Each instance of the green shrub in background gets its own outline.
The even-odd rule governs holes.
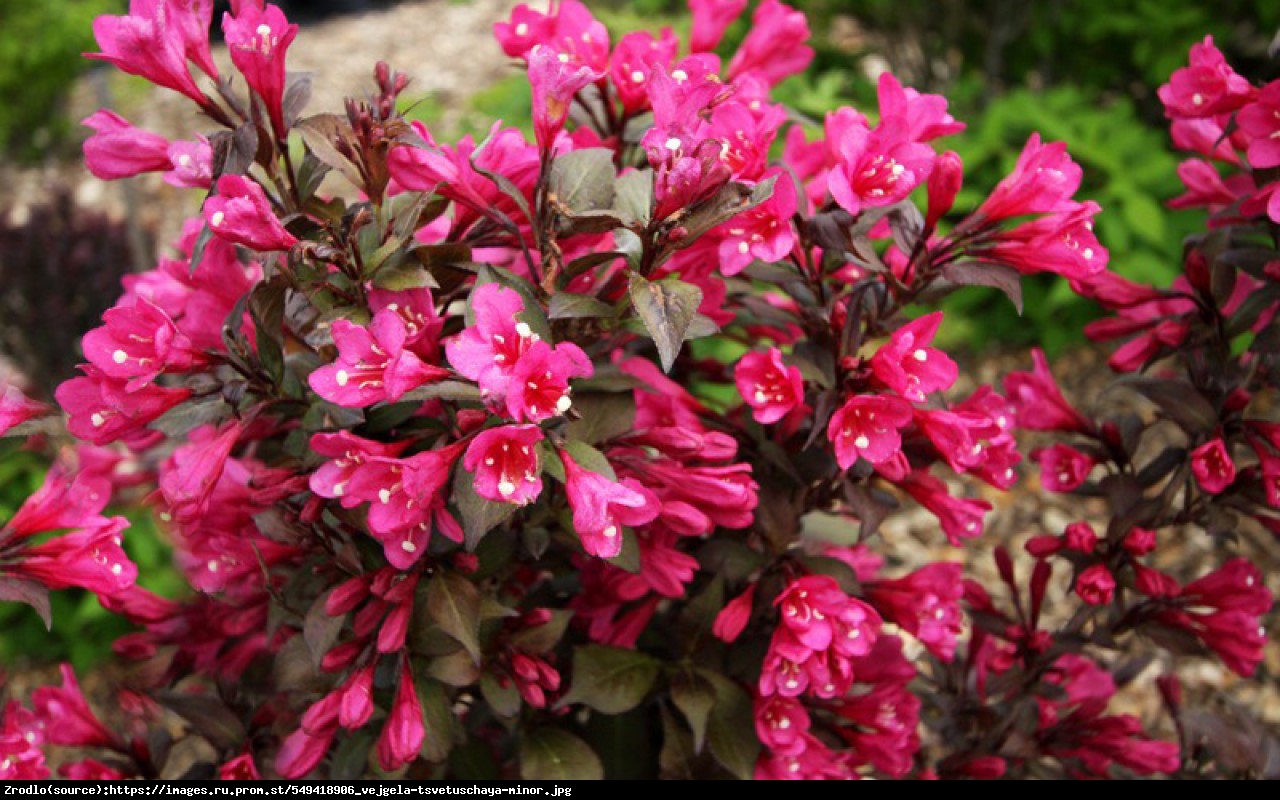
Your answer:
[[[78,588],[50,593],[54,624],[51,632],[30,607],[17,603],[0,603],[0,666],[9,670],[70,660],[79,672],[104,663],[110,653],[112,641],[133,629],[125,620],[104,610],[92,593]],[[163,596],[175,598],[185,584],[172,565],[170,548],[161,538],[149,511],[134,507],[114,510],[130,519],[131,525],[124,535],[124,548],[139,567],[139,584]],[[21,504],[43,481],[48,464],[42,457],[19,449],[19,443],[12,440],[0,440],[0,522],[9,519]]]
[[[62,103],[74,80],[88,64],[79,54],[95,49],[91,26],[94,17],[103,13],[119,13],[127,4],[122,0],[1,0],[0,5],[0,153],[26,160],[40,158],[49,147],[62,138],[74,122],[65,118]]]

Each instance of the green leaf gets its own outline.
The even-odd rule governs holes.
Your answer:
[[[445,687],[439,681],[419,678],[415,683],[422,711],[424,724],[426,733],[420,753],[425,760],[434,763],[442,762],[448,757],[454,743],[454,728],[456,724],[449,695]]]
[[[550,610],[551,617],[545,624],[534,627],[522,628],[511,636],[511,644],[526,652],[535,655],[541,655],[553,649],[563,637],[569,623],[573,616],[573,612],[561,609]]]
[[[508,679],[506,686],[501,685],[497,679],[491,674],[485,674],[480,681],[480,690],[485,701],[498,717],[509,719],[514,717],[519,713],[522,703],[520,695],[513,680]]]
[[[672,677],[670,690],[673,703],[685,717],[693,734],[694,752],[701,752],[705,738],[710,715],[716,703],[716,693],[712,684],[697,673],[687,670],[681,670]]]
[[[543,727],[529,732],[519,740],[520,777],[525,780],[602,780],[604,776],[603,767],[598,757],[589,745],[576,736],[558,728]]]
[[[612,306],[591,296],[566,292],[559,292],[551,297],[548,312],[548,318],[555,319],[590,318],[613,317],[614,311]]]
[[[329,616],[324,610],[329,593],[324,593],[312,604],[304,618],[303,637],[311,657],[313,667],[318,669],[321,661],[326,653],[333,647],[343,627],[347,615]]]
[[[549,189],[552,196],[573,215],[585,212],[610,209],[614,203],[616,171],[613,161],[613,151],[606,148],[587,148],[566,153],[554,159],[550,170]]]
[[[620,552],[615,556],[605,559],[609,564],[632,574],[639,574],[642,567],[640,550],[637,536],[631,528],[623,528],[621,532],[622,540]]]
[[[517,506],[513,504],[490,501],[479,496],[474,489],[474,476],[459,463],[456,469],[452,493],[452,502],[459,514],[465,538],[464,544],[468,551],[474,551],[485,534],[512,515]]]
[[[468,653],[463,650],[458,650],[454,652],[439,656],[431,660],[427,668],[428,675],[448,685],[458,687],[468,686],[476,682],[480,677],[480,669]]]
[[[481,663],[482,655],[479,639],[480,612],[482,603],[479,592],[470,581],[454,573],[438,573],[426,586],[426,607],[429,616],[439,628],[461,644],[476,663]]]
[[[331,168],[337,170],[354,186],[363,188],[363,178],[358,166],[340,152],[335,143],[340,141],[354,144],[354,138],[348,122],[337,114],[324,113],[312,116],[299,122],[295,127],[302,137],[306,145],[319,161]],[[357,152],[357,147],[351,147],[351,152]]]
[[[385,265],[379,269],[373,279],[374,288],[392,291],[401,291],[424,288],[437,288],[438,284],[426,269],[421,264],[405,261],[396,261]]]
[[[663,370],[670,371],[702,299],[702,292],[700,288],[673,278],[652,282],[633,272],[629,284],[629,294],[634,308],[657,347]]]
[[[616,474],[608,460],[601,451],[582,441],[573,440],[565,443],[564,450],[578,466],[586,470],[601,474],[613,481],[617,480]]]
[[[639,652],[598,645],[586,645],[575,649],[573,664],[573,682],[568,692],[560,702],[561,706],[580,703],[607,714],[619,714],[634,708],[642,702],[653,686],[661,666],[655,658]]]
[[[566,431],[567,438],[593,444],[606,441],[631,431],[634,425],[636,409],[633,395],[629,393],[607,392],[576,393],[573,397],[573,406],[580,415],[579,419],[569,424]]]
[[[650,169],[630,171],[618,177],[615,183],[615,191],[614,208],[624,225],[637,229],[647,225],[650,219],[653,199],[653,175]]]
[[[707,731],[707,742],[714,758],[731,773],[743,780],[751,779],[761,746],[755,734],[751,698],[738,684],[715,672],[700,669],[698,674],[711,684],[716,696],[715,704],[709,717]]]
[[[777,176],[774,176],[753,186],[735,182],[727,183],[715,197],[699,207],[684,223],[687,233],[675,246],[679,250],[691,245],[706,232],[742,213],[763,203],[772,195]]]

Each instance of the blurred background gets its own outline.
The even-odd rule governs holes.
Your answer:
[[[1086,173],[1083,195],[1103,205],[1097,235],[1110,250],[1112,268],[1133,279],[1165,284],[1176,274],[1184,235],[1204,226],[1199,212],[1170,211],[1164,203],[1182,191],[1155,89],[1185,60],[1188,47],[1210,33],[1236,69],[1257,76],[1280,23],[1277,0],[1037,0],[786,0],[808,13],[817,57],[810,71],[781,85],[777,97],[818,123],[826,111],[844,103],[874,111],[876,77],[887,68],[919,90],[945,94],[969,130],[942,143],[963,156],[973,203],[1008,172],[1031,131],[1065,142]],[[127,0],[0,0],[0,373],[21,377],[34,396],[47,398],[80,360],[77,341],[118,295],[121,275],[151,266],[201,200],[194,192],[168,187],[156,174],[108,185],[89,176],[80,163],[81,118],[106,105],[141,127],[185,139],[205,128],[184,99],[79,56],[95,49],[90,22],[99,13],[123,13]],[[485,131],[495,117],[528,129],[528,87],[494,42],[490,28],[517,4],[511,0],[276,0],[304,29],[289,52],[290,68],[316,77],[311,110],[338,110],[343,96],[366,92],[374,63],[381,58],[413,78],[406,106],[443,141]],[[1020,318],[997,292],[964,292],[950,302],[945,345],[983,363],[1033,343],[1055,354],[1080,348],[1080,327],[1096,313],[1059,279],[1048,275],[1025,280],[1026,312]],[[99,662],[120,630],[89,595],[56,593],[53,637],[26,607],[0,603],[0,666],[71,659],[80,670]],[[688,31],[683,0],[586,0],[613,33],[667,26]],[[5,519],[42,478],[44,463],[9,440],[0,440],[0,519]],[[126,541],[148,587],[167,595],[180,586],[146,513],[133,513],[139,525]],[[746,17],[731,28],[721,51],[730,54],[747,31]],[[225,2],[217,3],[215,38]]]

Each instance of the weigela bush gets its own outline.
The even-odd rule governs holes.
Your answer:
[[[304,114],[309,83],[286,70],[296,30],[276,7],[240,0],[222,22],[232,68],[209,55],[210,1],[134,0],[128,15],[97,20],[98,57],[193,100],[213,130],[172,143],[106,110],[89,117],[88,167],[106,179],[153,171],[207,196],[169,258],[125,280],[124,295],[83,340],[84,372],[56,391],[76,445],[0,534],[0,592],[47,611],[47,591],[82,586],[139,628],[115,644],[131,668],[119,693],[87,703],[73,675],[4,710],[0,778],[46,776],[48,747],[82,748],[60,768],[67,777],[747,777],[774,778],[1096,776],[1228,773],[1168,674],[1159,684],[1180,740],[1159,739],[1111,700],[1151,659],[1199,654],[1248,676],[1262,661],[1271,596],[1247,555],[1280,531],[1280,423],[1269,421],[1279,372],[1280,81],[1260,89],[1232,71],[1207,40],[1161,90],[1178,144],[1199,154],[1183,165],[1184,205],[1210,208],[1210,231],[1187,243],[1184,276],[1165,290],[1118,277],[1091,228],[1098,206],[1075,198],[1083,176],[1063,145],[1030,137],[1013,171],[975,208],[954,209],[964,167],[936,142],[962,129],[943,100],[880,77],[878,108],[832,110],[815,138],[769,91],[811,61],[805,17],[775,0],[762,0],[740,49],[725,61],[714,50],[746,1],[692,0],[692,38],[637,32],[617,40],[576,0],[540,12],[522,5],[494,33],[530,78],[535,141],[496,122],[483,141],[444,142],[398,111],[407,80],[380,63],[374,92],[337,113]],[[1110,363],[1123,374],[1086,410],[1063,397],[1043,356],[1003,383],[957,393],[958,364],[934,343],[943,315],[928,308],[950,292],[993,286],[1020,304],[1020,275],[1054,272],[1114,314],[1088,329],[1094,339],[1122,341]],[[1044,489],[1092,498],[1107,512],[1029,539],[1024,557],[998,547],[991,575],[959,559],[1022,471],[1017,432],[1037,432],[1033,457]],[[167,600],[139,588],[110,500],[141,495],[165,523],[191,594]],[[907,567],[878,529],[888,515],[923,507],[958,558]],[[6,390],[0,420],[18,432],[53,428],[44,408]],[[1164,545],[1192,536],[1217,544],[1193,562]]]

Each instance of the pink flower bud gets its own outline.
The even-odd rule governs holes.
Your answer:
[[[86,165],[92,174],[103,180],[115,180],[149,172],[170,170],[169,141],[162,136],[133,126],[124,117],[102,108],[81,122],[95,131],[84,143],[83,148]]]
[[[277,218],[261,186],[244,176],[227,174],[220,177],[216,185],[217,193],[206,200],[203,209],[205,219],[214,234],[230,242],[263,252],[288,250],[299,241],[285,229]]]

